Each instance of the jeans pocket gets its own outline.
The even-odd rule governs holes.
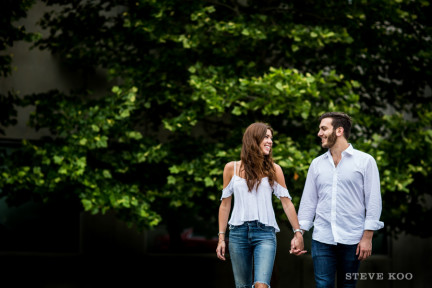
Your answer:
[[[271,226],[267,226],[261,223],[259,223],[258,226],[259,229],[263,231],[270,232],[275,232],[275,228]]]

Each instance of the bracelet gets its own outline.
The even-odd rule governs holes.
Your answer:
[[[303,236],[304,231],[300,229],[293,229],[294,235],[296,232],[300,232]]]
[[[225,234],[225,232],[218,232],[218,236],[221,234]]]

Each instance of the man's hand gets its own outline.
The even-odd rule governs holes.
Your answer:
[[[372,243],[373,231],[369,230],[365,230],[361,240],[360,241],[357,247],[356,254],[358,256],[359,261],[367,259],[371,254],[372,252]]]

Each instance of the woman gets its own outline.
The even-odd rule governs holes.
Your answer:
[[[223,174],[223,189],[219,214],[219,242],[216,250],[218,259],[225,260],[225,230],[229,223],[229,248],[235,281],[237,288],[244,287],[250,287],[261,288],[270,287],[270,282],[276,251],[276,237],[275,233],[279,231],[271,201],[273,192],[281,201],[283,208],[294,231],[294,237],[291,242],[291,253],[298,255],[305,253],[302,235],[303,231],[299,229],[299,225],[296,212],[285,184],[283,173],[279,165],[275,164],[272,159],[272,143],[273,131],[270,126],[263,123],[254,123],[249,126],[244,133],[241,155],[241,161],[226,164]],[[234,206],[230,220],[228,221],[233,193],[235,197]]]

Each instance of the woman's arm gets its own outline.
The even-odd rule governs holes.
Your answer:
[[[299,230],[300,226],[295,208],[290,198],[286,197],[280,197],[281,202],[285,213],[291,225],[294,230]],[[308,252],[304,250],[303,234],[299,231],[294,233],[294,236],[291,242],[291,248],[290,253],[294,253],[296,255],[300,255]],[[276,180],[282,187],[286,188],[286,185],[282,169],[279,165],[275,164],[276,176]]]
[[[218,245],[216,250],[217,254],[217,257],[222,260],[226,260],[224,254],[225,256],[225,250],[226,246],[225,239],[225,233],[227,225],[229,215],[231,207],[231,202],[232,196],[223,199],[220,206],[219,211],[219,233],[218,237],[219,237]]]
[[[225,250],[226,246],[225,241],[225,234],[229,216],[230,210],[231,208],[232,196],[222,199],[219,209],[218,219],[219,227],[219,231],[218,235],[219,239],[218,244],[216,251],[217,253],[217,257],[222,260],[226,260],[225,256]],[[233,172],[234,166],[234,162],[229,162],[231,163],[226,164],[224,169],[223,176],[223,188],[225,189],[228,185],[233,177],[234,171]]]

